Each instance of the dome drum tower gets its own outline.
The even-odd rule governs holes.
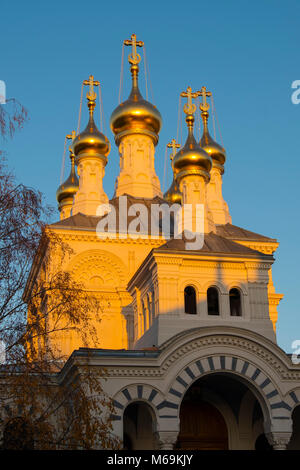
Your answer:
[[[210,156],[212,160],[212,167],[210,173],[211,178],[209,183],[207,186],[207,201],[211,215],[215,224],[224,224],[232,222],[227,203],[224,201],[222,193],[222,176],[224,173],[224,166],[226,159],[226,154],[225,149],[212,139],[208,130],[209,104],[206,99],[207,97],[211,97],[212,93],[206,90],[204,85],[198,93],[199,96],[202,96],[202,102],[200,105],[201,115],[203,123],[203,134],[200,140],[200,145]]]
[[[188,204],[192,204],[192,232],[198,231],[196,227],[197,213],[196,215],[197,204],[204,204],[204,232],[207,233],[214,230],[214,225],[209,216],[206,198],[206,186],[210,179],[210,171],[212,167],[212,160],[208,153],[202,149],[195,139],[193,131],[194,125],[194,114],[196,110],[196,106],[191,100],[197,97],[198,93],[192,93],[191,87],[188,87],[186,92],[182,92],[181,96],[187,98],[187,102],[183,108],[186,115],[186,121],[188,129],[188,135],[185,144],[177,153],[174,158],[173,163],[176,180],[182,193],[182,201],[183,205]]]
[[[136,37],[133,33],[130,40],[125,40],[123,45],[132,46],[132,54],[129,54],[128,60],[131,65],[132,85],[132,89],[128,100],[122,103],[113,111],[110,121],[111,128],[115,136],[115,142],[119,149],[120,159],[120,172],[116,182],[115,196],[119,196],[124,194],[128,194],[137,197],[153,198],[161,195],[160,183],[155,171],[154,162],[155,147],[158,141],[158,136],[162,123],[162,119],[160,114],[156,107],[149,102],[143,99],[138,86],[139,63],[141,59],[140,55],[136,51],[136,47],[143,47],[144,43],[141,41],[136,41]]]
[[[94,80],[92,75],[89,79],[84,81],[84,85],[89,85],[89,91],[87,94],[89,113],[89,121],[87,126],[84,131],[79,134],[75,139],[73,143],[73,150],[76,158],[75,161],[78,168],[79,180],[79,189],[74,198],[74,204],[72,216],[80,212],[87,215],[96,215],[99,205],[108,203],[108,198],[103,189],[103,179],[105,172],[105,167],[107,163],[107,157],[110,151],[110,144],[107,138],[97,128],[95,124],[93,115],[96,104],[96,94],[94,90],[94,86],[100,86],[99,82]]]
[[[74,200],[74,196],[77,192],[79,188],[79,181],[76,173],[75,164],[75,155],[71,146],[69,149],[70,152],[71,168],[70,174],[66,181],[61,184],[58,189],[56,193],[56,197],[58,202],[58,207],[60,214],[60,220],[70,217],[72,213],[73,204]],[[75,131],[73,131],[72,134],[66,136],[66,139],[70,139],[74,140],[75,136]]]

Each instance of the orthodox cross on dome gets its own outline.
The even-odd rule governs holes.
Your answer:
[[[72,134],[67,134],[66,137],[67,140],[72,140],[72,142],[73,142],[76,136],[76,131],[74,130],[70,133]],[[69,150],[71,152],[72,152],[72,148],[70,145]]]
[[[197,98],[198,94],[198,92],[192,92],[192,88],[190,87],[188,87],[186,91],[181,93],[180,97],[186,97],[187,99],[187,103],[185,103],[183,108],[184,112],[188,115],[192,115],[194,114],[196,110],[196,106],[192,101],[193,98]]]
[[[75,139],[76,135],[76,131],[74,130],[70,133],[72,134],[67,134],[66,137],[66,139],[74,141],[73,140]]]
[[[87,99],[91,102],[95,102],[97,95],[95,91],[94,90],[94,86],[100,86],[100,82],[95,80],[93,75],[90,75],[88,80],[84,80],[83,83],[83,85],[89,86],[89,90],[87,93]]]
[[[137,41],[136,39],[136,35],[134,34],[132,34],[130,40],[124,40],[124,45],[127,46],[132,46],[132,53],[128,55],[128,60],[132,65],[136,65],[141,61],[141,57],[140,56],[137,52],[137,47],[142,47],[144,46],[144,42],[142,41]]]
[[[180,148],[180,144],[179,144],[175,141],[177,140],[173,138],[167,145],[167,148],[172,148],[171,158],[171,162],[172,161],[176,153],[176,149],[179,148]]]
[[[206,112],[209,110],[210,106],[206,99],[208,97],[212,96],[212,93],[208,91],[207,91],[205,86],[202,86],[201,91],[197,92],[198,94],[198,96],[202,96],[202,103],[200,103],[200,109],[202,112]]]

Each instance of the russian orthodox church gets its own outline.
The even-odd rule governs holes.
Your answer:
[[[113,400],[115,411],[112,416],[115,435],[119,437],[126,449],[237,449],[300,449],[300,368],[276,343],[277,306],[284,295],[276,293],[272,278],[273,255],[278,246],[277,240],[248,230],[233,224],[228,206],[222,196],[222,182],[227,152],[211,136],[209,130],[210,93],[205,87],[193,92],[190,87],[180,95],[187,100],[182,110],[186,113],[187,137],[181,148],[174,139],[170,142],[173,182],[164,195],[155,168],[155,150],[163,120],[157,108],[142,97],[138,84],[140,55],[136,51],[144,44],[133,36],[123,44],[133,47],[129,58],[132,86],[130,96],[112,112],[110,123],[119,152],[120,166],[113,197],[110,201],[103,188],[103,181],[110,151],[110,141],[95,125],[96,88],[99,84],[92,76],[84,83],[90,87],[87,96],[89,120],[85,129],[77,135],[73,134],[70,150],[71,170],[68,178],[56,191],[61,219],[47,228],[72,247],[72,255],[66,268],[102,301],[101,321],[96,324],[98,343],[96,348],[84,348],[76,336],[66,335],[60,338],[60,348],[69,358],[64,366],[67,371],[79,362],[107,369],[107,379],[102,386]],[[153,205],[192,205],[192,225],[195,227],[195,206],[202,205],[204,239],[202,245],[188,250],[185,237],[166,236],[161,227],[155,237],[150,235],[150,224],[140,228],[141,236],[131,236],[128,227],[137,217],[136,206],[145,208],[149,212]],[[111,213],[116,214],[117,227],[114,236],[100,237],[98,231],[99,223]],[[200,104],[203,132],[200,141],[195,139],[194,128],[197,98]],[[120,216],[124,206],[129,217],[126,223]],[[40,273],[37,266],[30,274],[37,279]]]

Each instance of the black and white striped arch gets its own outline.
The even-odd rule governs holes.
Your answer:
[[[163,395],[159,390],[154,388],[147,384],[132,384],[118,392],[114,399],[115,413],[110,417],[114,420],[120,420],[127,405],[135,401],[145,401],[153,408],[158,418],[177,419],[179,414],[180,404],[184,395],[193,382],[205,375],[209,373],[218,372],[229,372],[243,377],[249,382],[253,384],[262,397],[270,411],[271,419],[290,419],[291,414],[293,407],[299,403],[300,399],[295,392],[291,392],[284,402],[278,390],[269,377],[260,369],[252,363],[234,356],[224,355],[215,355],[196,360],[183,369],[175,378],[166,395]]]

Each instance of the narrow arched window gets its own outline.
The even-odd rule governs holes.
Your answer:
[[[207,291],[207,299],[208,315],[219,315],[219,300],[218,289],[214,287],[210,287]]]
[[[232,289],[231,289],[229,293],[230,307],[230,315],[233,316],[240,316],[242,315],[241,304],[241,297],[240,292],[238,289],[234,288]]]
[[[184,299],[185,309],[185,313],[190,314],[195,314],[197,313],[196,300],[196,293],[195,289],[191,286],[187,286],[184,290]]]

